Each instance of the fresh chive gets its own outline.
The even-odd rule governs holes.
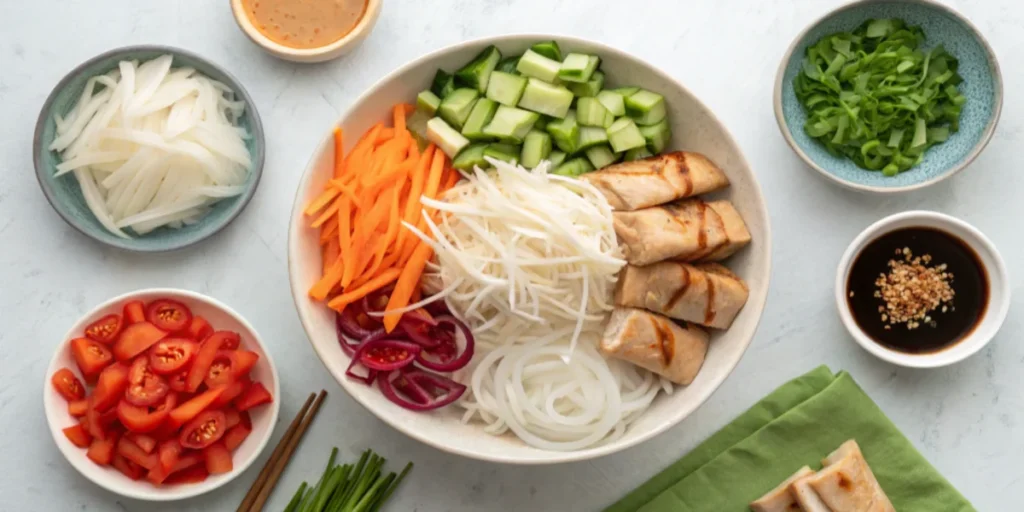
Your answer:
[[[408,463],[400,474],[390,472],[385,475],[384,470],[386,459],[371,450],[364,450],[356,464],[335,465],[338,449],[334,448],[323,473],[314,487],[305,482],[299,487],[288,504],[284,512],[369,512],[378,511],[413,467],[412,462]]]
[[[322,510],[331,511],[335,509],[341,502],[348,476],[352,469],[352,465],[346,464],[341,467],[341,472],[337,483],[326,505]]]
[[[379,471],[377,471],[378,476],[370,487],[355,506],[353,512],[366,512],[372,504],[375,503],[375,498],[387,481],[387,478],[383,478],[379,477]]]
[[[401,482],[411,470],[413,467],[413,463],[409,461],[397,478],[389,485],[387,489],[376,502],[370,512],[375,512],[379,510],[390,496],[392,495]]]
[[[307,487],[307,484],[304,480],[284,510],[284,512],[294,512],[303,498],[303,495]]]
[[[318,492],[310,512],[321,512],[326,504],[329,498],[336,488],[338,484],[338,479],[341,475],[342,468],[339,466],[332,468],[323,485]]]
[[[301,512],[306,511],[315,496],[315,488],[307,488],[306,494],[304,496],[302,500],[295,510]]]

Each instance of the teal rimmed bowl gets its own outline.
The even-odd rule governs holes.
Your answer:
[[[222,229],[239,215],[254,195],[262,173],[264,161],[264,135],[261,121],[252,99],[238,81],[221,67],[191,52],[167,46],[144,45],[124,47],[105,52],[77,66],[58,83],[46,100],[37,121],[33,143],[33,157],[36,174],[44,195],[56,211],[68,224],[89,237],[102,243],[125,250],[140,252],[160,252],[178,249],[200,242]],[[239,122],[251,135],[246,143],[252,162],[245,192],[239,196],[223,199],[215,204],[210,212],[197,223],[177,229],[163,227],[143,235],[127,239],[120,238],[107,231],[93,215],[87,205],[77,181],[71,173],[55,178],[56,167],[62,160],[57,153],[48,149],[56,134],[55,114],[65,115],[75,106],[88,78],[113,70],[121,60],[146,61],[164,54],[173,55],[173,67],[193,67],[199,72],[232,88],[237,97],[247,105]]]
[[[788,144],[808,165],[833,182],[857,190],[885,193],[902,192],[922,188],[940,181],[962,170],[976,158],[988,143],[998,122],[1003,101],[1002,80],[997,60],[990,46],[972,23],[948,7],[929,0],[863,0],[846,5],[827,14],[797,36],[780,64],[774,90],[774,109],[779,127]],[[844,157],[833,156],[819,143],[806,134],[803,127],[807,118],[806,111],[795,96],[793,82],[800,70],[808,47],[830,33],[852,30],[870,18],[898,18],[924,29],[926,48],[942,45],[959,60],[959,73],[965,78],[959,89],[967,98],[960,120],[960,129],[944,143],[934,146],[927,151],[922,162],[913,168],[894,177],[887,177],[878,172],[863,169]]]

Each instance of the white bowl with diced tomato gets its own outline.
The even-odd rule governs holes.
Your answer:
[[[58,448],[78,471],[98,485],[120,495],[141,500],[168,501],[196,496],[226,484],[250,465],[268,443],[279,413],[279,382],[275,367],[254,328],[233,309],[205,295],[178,289],[147,289],[126,294],[106,301],[77,321],[61,341],[46,373],[43,399],[47,420]]]

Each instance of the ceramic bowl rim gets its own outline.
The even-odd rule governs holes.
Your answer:
[[[349,49],[353,48],[362,42],[375,27],[383,4],[383,0],[366,0],[366,9],[356,25],[346,34],[339,39],[319,47],[303,49],[289,47],[276,42],[266,36],[255,27],[244,10],[241,0],[231,0],[231,7],[236,23],[246,36],[254,43],[273,56],[294,62],[306,63],[321,62],[342,56]]]
[[[862,184],[846,180],[830,172],[812,159],[797,143],[793,137],[784,113],[782,97],[786,70],[793,55],[809,32],[831,17],[846,11],[869,4],[880,3],[893,3],[894,0],[854,0],[827,12],[810,23],[796,36],[785,53],[777,70],[773,94],[773,107],[779,130],[790,147],[807,165],[832,182],[856,191],[884,194],[895,194],[921,189],[940,182],[962,171],[975,160],[990,142],[1000,118],[1004,100],[1002,72],[993,49],[976,25],[965,16],[950,7],[931,0],[898,0],[905,3],[914,3],[943,11],[964,24],[974,35],[983,48],[992,71],[994,104],[991,116],[979,140],[967,155],[956,164],[940,174],[918,183],[896,187],[884,187]]]
[[[834,284],[836,307],[842,323],[852,337],[863,349],[882,360],[896,365],[913,368],[936,368],[956,364],[972,356],[989,344],[998,332],[1007,317],[1011,300],[1011,286],[1005,262],[993,242],[976,227],[960,219],[943,213],[926,210],[911,210],[887,216],[873,223],[860,232],[849,244],[839,261]],[[991,332],[982,332],[977,328],[963,339],[957,342],[957,346],[970,345],[970,349],[963,351],[955,358],[944,357],[946,350],[931,353],[917,354],[904,353],[886,348],[871,339],[857,324],[853,317],[846,295],[847,280],[856,255],[872,241],[890,231],[890,226],[907,220],[921,220],[923,225],[942,226],[947,233],[959,230],[969,233],[977,241],[963,240],[966,244],[983,258],[987,256],[993,263],[995,268],[987,268],[987,274],[990,281],[990,291],[997,280],[1003,292],[999,295],[990,294],[986,313],[978,323],[979,327],[991,315]]]
[[[38,115],[33,135],[33,163],[38,183],[50,205],[67,224],[94,241],[129,252],[150,253],[170,252],[192,246],[212,237],[234,221],[248,205],[254,196],[261,179],[265,162],[265,134],[260,116],[253,99],[238,79],[223,67],[193,52],[169,45],[128,45],[105,51],[77,65],[56,84],[46,99]],[[250,172],[253,176],[242,195],[237,197],[229,215],[217,224],[209,226],[205,232],[198,232],[197,236],[175,244],[152,247],[135,245],[135,239],[108,239],[96,237],[80,220],[65,211],[63,203],[57,198],[52,186],[46,179],[42,153],[50,149],[43,147],[43,134],[45,126],[52,115],[53,104],[63,90],[93,64],[118,56],[129,56],[139,52],[154,52],[186,57],[215,69],[227,79],[227,83],[244,103],[248,111],[255,151]]]
[[[772,255],[771,224],[766,200],[756,173],[725,123],[695,94],[678,80],[658,67],[630,53],[594,40],[554,32],[544,33],[508,33],[477,38],[448,45],[420,56],[395,69],[367,88],[338,118],[332,126],[344,121],[353,109],[373,96],[384,84],[418,66],[465,47],[488,44],[498,45],[521,41],[553,39],[571,45],[587,45],[629,61],[639,63],[693,99],[721,127],[727,141],[736,151],[738,158],[750,172],[753,193],[760,199],[759,216],[764,219],[765,238],[761,250],[765,265],[764,286],[760,296],[751,295],[744,307],[757,311],[749,332],[736,356],[722,364],[723,372],[704,394],[694,397],[693,406],[686,411],[668,419],[650,430],[626,443],[612,443],[570,452],[548,452],[552,456],[542,459],[525,459],[496,452],[474,451],[448,445],[376,412],[374,407],[359,396],[347,391],[352,382],[344,376],[344,369],[335,371],[327,361],[329,354],[323,353],[313,339],[313,323],[299,297],[305,295],[305,290],[297,289],[296,273],[297,263],[293,247],[297,239],[296,229],[298,225],[296,219],[302,216],[304,184],[326,144],[333,143],[330,129],[314,150],[297,187],[290,219],[288,239],[288,265],[292,295],[298,316],[309,341],[321,362],[343,390],[373,416],[406,436],[445,452],[472,459],[498,463],[537,466],[588,460],[628,450],[661,434],[683,421],[707,401],[733,373],[752,343],[763,316],[770,288]]]

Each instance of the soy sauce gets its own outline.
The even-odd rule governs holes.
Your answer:
[[[853,317],[860,328],[877,343],[894,350],[909,353],[926,353],[939,351],[955,344],[970,334],[984,315],[989,301],[989,284],[986,271],[975,251],[959,238],[941,230],[922,227],[911,227],[889,232],[872,241],[856,256],[847,281],[846,296]],[[929,313],[932,322],[921,322],[919,327],[910,330],[905,323],[891,324],[883,319],[878,307],[886,305],[883,299],[876,296],[876,279],[890,270],[889,261],[903,257],[897,253],[907,247],[915,256],[930,255],[930,266],[946,264],[946,271],[953,274],[951,285],[955,295],[944,312],[940,306]]]

